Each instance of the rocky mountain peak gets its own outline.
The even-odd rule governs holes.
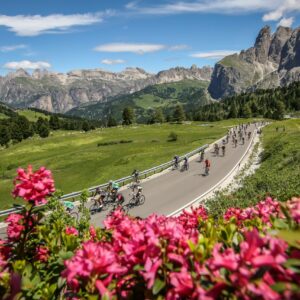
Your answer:
[[[24,68],[19,68],[21,69],[17,69],[15,72],[11,72],[6,76],[11,79],[13,78],[20,77],[30,77],[30,74],[23,69]]]
[[[269,60],[274,62],[275,63],[279,64],[280,62],[281,56],[281,52],[283,48],[283,47],[292,34],[292,29],[287,27],[279,26],[276,31],[272,36],[272,39],[269,50]]]
[[[300,67],[300,27],[298,27],[292,32],[291,36],[287,42],[285,44],[282,50],[282,54],[279,69],[289,70]]]
[[[255,41],[254,46],[242,51],[239,55],[233,55],[225,57],[219,62],[215,66],[211,82],[209,87],[209,91],[213,97],[217,99],[258,88],[262,89],[267,88],[274,88],[282,85],[286,85],[292,82],[300,79],[300,27],[294,30],[290,28],[279,26],[273,36],[269,26],[265,26],[260,31]]]
[[[271,42],[271,30],[269,26],[264,26],[260,31],[256,39],[254,46],[255,50],[256,60],[260,63],[264,63],[267,61],[268,57],[269,50]]]

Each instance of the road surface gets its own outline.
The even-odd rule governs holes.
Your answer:
[[[213,152],[213,149],[206,150],[205,158],[208,158],[211,162],[211,168],[209,176],[204,176],[204,163],[199,163],[199,156],[190,161],[190,167],[188,171],[172,170],[163,174],[141,183],[146,200],[144,204],[133,208],[129,210],[129,214],[133,216],[146,217],[153,213],[168,215],[184,206],[188,203],[200,196],[209,190],[227,175],[238,162],[247,150],[251,141],[246,138],[243,146],[239,141],[237,147],[232,144],[231,139],[226,146],[226,155],[223,157],[220,150],[220,156],[216,156]],[[91,223],[97,226],[103,226],[103,221],[110,208],[106,211],[91,215]],[[121,192],[126,198],[125,205],[130,200],[130,190],[127,188]],[[253,133],[255,126],[251,125],[247,130]]]

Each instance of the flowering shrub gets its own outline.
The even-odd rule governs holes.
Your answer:
[[[55,191],[54,185],[54,181],[52,177],[51,171],[47,170],[42,166],[38,171],[34,172],[33,173],[32,166],[28,166],[27,171],[21,168],[17,170],[18,175],[15,179],[14,184],[15,182],[15,187],[13,191],[13,197],[20,197],[29,202],[34,202],[35,205],[44,204],[46,203],[46,197]]]
[[[45,202],[47,196],[54,187],[44,185],[46,191],[39,190],[39,195],[45,195],[37,201],[34,184],[45,179],[44,174],[51,181],[50,173],[44,169],[40,173],[30,173],[25,186],[30,186],[34,200],[28,197],[29,193],[17,192],[29,203],[24,212],[7,217],[7,240],[0,241],[0,291],[1,299],[61,299],[165,299],[169,300],[184,299],[279,299],[298,299],[300,295],[300,216],[299,212],[300,198],[294,198],[285,204],[269,198],[253,207],[242,209],[230,209],[218,220],[213,219],[203,207],[193,208],[177,217],[166,217],[153,214],[145,219],[137,219],[127,215],[121,210],[117,210],[104,221],[105,229],[89,226],[83,212],[80,217],[85,219],[77,222],[68,216],[56,197],[50,198],[48,206],[52,212],[47,216],[35,211],[35,205]],[[82,206],[87,199],[83,194],[82,199]]]

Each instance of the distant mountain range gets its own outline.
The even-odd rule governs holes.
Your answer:
[[[214,69],[211,82],[209,87],[209,91],[213,98],[217,99],[222,98],[250,90],[274,88],[280,86],[286,86],[295,81],[300,81],[300,26],[294,30],[290,28],[279,26],[274,34],[272,34],[269,26],[262,28],[257,37],[254,46],[237,54],[231,55],[224,58],[216,64]]]
[[[83,117],[89,119],[101,120],[105,123],[111,115],[117,122],[122,121],[122,112],[125,107],[130,107],[134,109],[137,123],[146,123],[150,118],[156,108],[161,108],[165,116],[171,116],[176,105],[181,104],[184,108],[187,114],[193,115],[194,111],[198,109],[201,106],[211,103],[211,98],[207,91],[209,83],[208,81],[191,80],[182,80],[178,82],[160,84],[149,86],[135,93],[126,95],[118,96],[106,102],[79,106],[67,112],[68,115]]]
[[[143,89],[148,86],[185,80],[196,80],[209,82],[213,69],[209,67],[199,68],[193,66],[188,69],[179,67],[160,72],[157,74],[151,74],[139,68],[128,68],[119,73],[115,73],[99,69],[89,70],[82,70],[72,71],[66,74],[49,72],[45,70],[35,70],[31,75],[22,69],[18,70],[0,78],[0,101],[18,108],[32,107],[52,112],[64,113],[76,107],[86,104],[93,104],[101,102],[105,102],[110,98],[121,95],[130,94]]]
[[[279,26],[273,35],[269,26],[262,28],[257,37],[254,46],[237,54],[227,56],[217,63],[214,68],[208,67],[199,68],[194,65],[190,68],[177,67],[154,74],[148,73],[144,70],[139,68],[128,68],[121,72],[115,73],[100,69],[86,70],[76,70],[65,74],[52,72],[45,70],[35,70],[31,75],[22,69],[18,70],[0,78],[0,101],[17,108],[23,108],[32,107],[52,112],[64,113],[69,112],[77,115],[81,113],[90,117],[93,115],[99,117],[100,113],[108,112],[113,107],[117,108],[125,105],[115,105],[123,100],[129,103],[133,101],[136,108],[141,107],[145,109],[144,102],[138,103],[139,95],[134,93],[141,91],[149,95],[149,90],[143,91],[148,87],[153,87],[153,91],[157,90],[156,85],[165,86],[157,89],[167,89],[169,83],[182,82],[181,88],[186,90],[189,85],[183,88],[185,81],[193,81],[193,85],[198,82],[200,90],[203,90],[203,82],[208,86],[208,91],[213,99],[220,99],[247,91],[272,88],[280,86],[286,86],[295,81],[300,81],[300,27],[293,29]],[[185,94],[184,104],[187,99],[194,99],[200,105],[209,101],[210,97],[207,92],[196,99],[193,88],[189,97]],[[163,99],[161,103],[163,107],[171,104]],[[173,100],[183,101],[176,95],[175,99],[171,98]],[[150,102],[155,106],[151,101],[157,99],[154,94]],[[97,113],[93,111],[94,107],[98,109]],[[106,103],[114,101],[111,105]]]

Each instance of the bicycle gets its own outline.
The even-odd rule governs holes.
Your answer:
[[[70,201],[64,201],[63,204],[65,207],[67,213],[74,219],[75,219],[76,223],[78,220],[79,216],[78,212],[74,211],[75,207],[74,203]]]
[[[140,192],[142,192],[142,188],[140,186],[140,188],[136,194],[134,193],[132,193],[132,197],[129,202],[129,207],[132,207],[142,205],[145,203],[145,199],[146,199],[144,195]]]
[[[182,167],[182,171],[188,171],[189,167],[189,163],[188,162],[184,162],[183,166]]]

